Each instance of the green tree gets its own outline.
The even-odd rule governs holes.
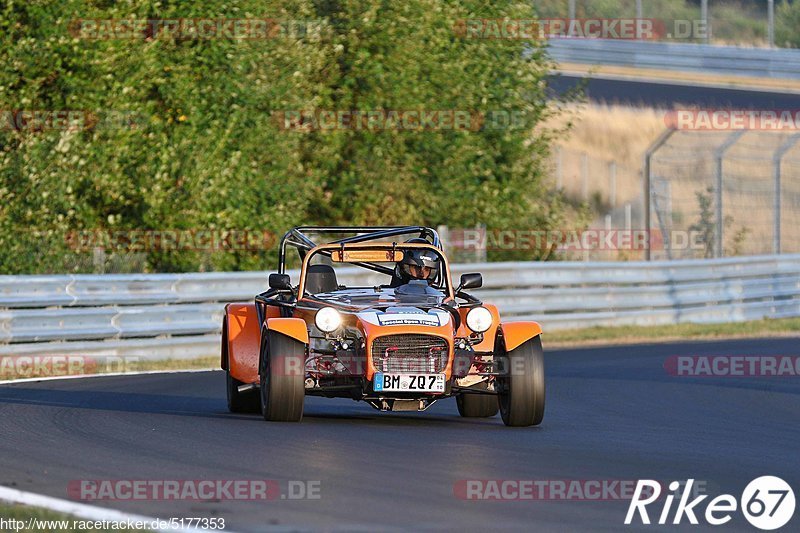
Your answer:
[[[689,232],[693,232],[698,234],[698,241],[704,245],[704,258],[710,258],[714,257],[714,253],[716,226],[713,195],[714,191],[713,187],[708,187],[705,191],[696,193],[699,209],[699,218],[697,222],[689,226]]]
[[[541,43],[504,39],[465,39],[455,29],[460,21],[475,19],[529,19],[534,15],[529,2],[443,2],[436,0],[410,0],[406,2],[343,0],[320,3],[316,14],[330,21],[333,31],[330,35],[337,68],[320,81],[329,86],[328,98],[320,100],[320,107],[364,110],[462,110],[481,116],[522,116],[523,127],[510,128],[485,126],[477,131],[339,131],[305,137],[303,143],[310,145],[308,166],[319,172],[322,186],[316,201],[321,206],[319,222],[450,224],[458,227],[483,223],[489,228],[547,228],[558,222],[561,206],[543,185],[543,163],[548,153],[549,136],[533,129],[548,113],[545,78],[550,66]]]
[[[800,47],[800,2],[796,1],[793,2],[785,1],[776,7],[775,20],[775,41],[777,46],[797,48]]]
[[[561,201],[546,190],[543,180],[549,137],[535,127],[547,114],[545,77],[549,66],[542,44],[508,39],[464,39],[454,30],[459,19],[531,18],[531,3],[506,1],[492,3],[420,0],[406,2],[307,0],[129,0],[117,3],[80,0],[57,2],[8,0],[0,9],[0,110],[88,110],[101,115],[120,111],[137,117],[135,128],[93,126],[77,131],[0,129],[0,273],[92,271],[93,256],[70,249],[69,232],[85,230],[246,229],[281,233],[294,224],[403,223],[548,229],[562,219]],[[322,33],[256,40],[204,39],[89,40],[70,34],[73,19],[169,19],[198,18],[265,18],[326,22]],[[463,110],[481,116],[502,111],[523,116],[524,128],[481,128],[476,131],[283,131],[274,117],[285,110]],[[107,251],[106,261],[121,270],[143,268],[152,271],[254,269],[270,267],[276,251],[152,251],[134,256],[124,247]]]
[[[297,140],[279,133],[269,110],[302,105],[320,91],[310,80],[325,59],[319,45],[303,39],[245,40],[94,40],[78,39],[69,32],[73,18],[94,19],[302,17],[303,5],[294,3],[290,13],[275,2],[271,8],[256,0],[163,2],[134,1],[110,5],[79,0],[61,3],[12,1],[0,11],[0,89],[3,109],[88,110],[101,114],[129,111],[139,118],[136,127],[91,128],[84,131],[0,131],[0,271],[29,272],[86,268],[86,255],[69,252],[65,237],[71,230],[217,228],[258,229],[278,232],[303,220],[312,186],[301,166]],[[204,269],[263,268],[264,253],[153,252],[147,255],[148,268],[157,271]]]

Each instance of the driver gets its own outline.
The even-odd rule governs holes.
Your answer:
[[[391,283],[388,287],[393,288],[406,284],[412,280],[427,280],[429,286],[436,278],[438,273],[439,263],[439,259],[432,251],[423,249],[414,249],[412,250],[404,250],[404,256],[402,260],[397,262],[394,275]],[[418,243],[429,244],[427,240],[420,238],[411,239],[406,243]]]

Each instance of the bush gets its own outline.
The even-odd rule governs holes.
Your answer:
[[[457,20],[468,18],[531,18],[528,2],[474,2],[343,0],[334,2],[221,0],[95,2],[82,0],[43,3],[11,0],[0,9],[0,109],[89,110],[102,116],[115,111],[138,117],[136,128],[92,126],[78,131],[0,129],[0,272],[19,273],[104,270],[113,263],[119,269],[160,271],[269,269],[276,256],[275,249],[214,252],[179,250],[131,254],[123,245],[98,257],[70,248],[70,233],[83,230],[248,229],[279,234],[296,224],[451,224],[547,228],[561,220],[561,204],[543,188],[543,161],[548,153],[549,137],[530,133],[547,112],[544,80],[550,67],[542,49],[520,41],[460,39],[453,30]],[[197,18],[265,18],[326,21],[326,32],[263,40],[84,40],[70,34],[72,19]],[[349,110],[397,109],[464,110],[479,114],[501,110],[523,114],[526,128],[471,131],[338,131],[305,133],[280,130],[275,112],[318,109]]]
[[[797,48],[800,47],[800,2],[796,1],[792,2],[784,1],[781,5],[776,8],[775,23],[775,41],[777,46]]]

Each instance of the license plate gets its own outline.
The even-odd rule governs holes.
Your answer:
[[[444,392],[445,388],[445,374],[390,374],[378,372],[374,376],[373,387],[376,392]]]

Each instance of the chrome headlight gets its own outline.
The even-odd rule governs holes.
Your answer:
[[[493,318],[491,313],[487,308],[480,306],[482,307],[475,307],[469,311],[466,317],[466,321],[469,329],[477,333],[482,333],[488,330],[491,326],[493,322]]]
[[[326,307],[321,309],[316,313],[315,320],[316,327],[325,333],[329,333],[339,328],[342,322],[341,314],[335,309],[331,307]]]

